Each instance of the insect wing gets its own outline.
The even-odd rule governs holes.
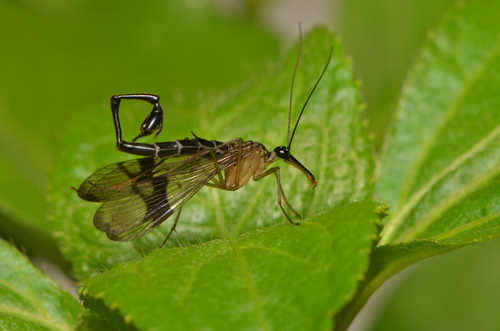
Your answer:
[[[94,225],[100,230],[107,233],[109,238],[116,241],[129,241],[141,236],[154,229],[174,213],[181,206],[191,198],[209,181],[217,174],[213,159],[209,156],[207,151],[180,161],[176,158],[161,159],[147,158],[126,161],[110,165],[99,170],[85,181],[78,190],[79,196],[86,200],[104,202],[94,216]]]
[[[156,160],[153,158],[149,157],[140,159],[130,160],[109,165],[98,170],[80,185],[78,190],[78,194],[82,199],[94,202],[103,202],[107,200],[116,200],[124,198],[133,194],[136,188],[134,184],[138,185],[141,179],[149,178],[152,176],[154,169],[159,167],[167,161],[167,159]]]

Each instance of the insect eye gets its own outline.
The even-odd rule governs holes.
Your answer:
[[[275,152],[277,156],[284,159],[288,159],[290,154],[289,150],[284,146],[280,146],[276,148],[275,148],[274,152]]]

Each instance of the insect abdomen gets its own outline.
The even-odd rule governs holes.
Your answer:
[[[209,141],[201,138],[196,137],[195,139],[191,139],[185,138],[181,140],[177,140],[170,142],[166,142],[156,143],[158,150],[157,157],[161,158],[174,156],[174,157],[195,155],[201,150],[207,148],[213,148],[223,144],[222,142],[213,140]]]

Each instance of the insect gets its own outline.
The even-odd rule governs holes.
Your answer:
[[[183,206],[204,186],[233,191],[239,189],[251,180],[257,181],[274,174],[277,181],[278,204],[288,221],[296,225],[286,212],[282,204],[282,200],[297,217],[302,218],[289,203],[281,186],[280,168],[276,166],[269,169],[266,168],[280,159],[303,172],[313,188],[317,185],[314,175],[290,154],[290,150],[298,124],[308,102],[328,67],[332,54],[332,47],[326,65],[304,104],[291,135],[290,125],[293,85],[300,57],[301,44],[293,76],[290,97],[287,146],[280,146],[269,152],[261,143],[237,138],[228,142],[202,139],[193,133],[194,138],[149,144],[135,142],[141,138],[150,135],[157,131],[155,138],[162,131],[164,114],[157,95],[153,94],[128,94],[111,96],[111,107],[116,135],[116,150],[145,157],[109,165],[98,170],[84,181],[77,190],[79,197],[87,201],[102,202],[93,219],[96,228],[106,233],[112,241],[130,241],[146,234],[156,228],[177,211],[176,219],[162,246],[165,244],[175,230]],[[120,101],[130,99],[143,100],[153,105],[153,109],[140,126],[140,134],[130,142],[123,140],[119,116]]]

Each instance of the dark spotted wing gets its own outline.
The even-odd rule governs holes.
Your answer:
[[[78,190],[79,196],[84,200],[103,202],[94,217],[94,225],[100,230],[107,233],[109,238],[116,241],[129,241],[145,234],[157,227],[193,196],[209,181],[217,174],[213,159],[208,157],[190,157],[183,160],[175,159],[162,159],[146,158],[126,161],[107,166],[99,170],[87,179]]]
[[[97,171],[86,180],[78,189],[79,196],[86,201],[104,202],[94,216],[94,225],[100,230],[106,233],[109,238],[116,241],[129,241],[141,236],[153,230],[179,209],[185,203],[190,199],[206,184],[213,179],[217,182],[217,178],[213,178],[218,174],[215,162],[208,149],[190,157],[157,159],[150,157],[126,161],[107,166]],[[221,171],[235,164],[238,156],[238,149],[231,149],[216,154],[217,163]],[[246,143],[243,147],[243,157],[252,147]]]

